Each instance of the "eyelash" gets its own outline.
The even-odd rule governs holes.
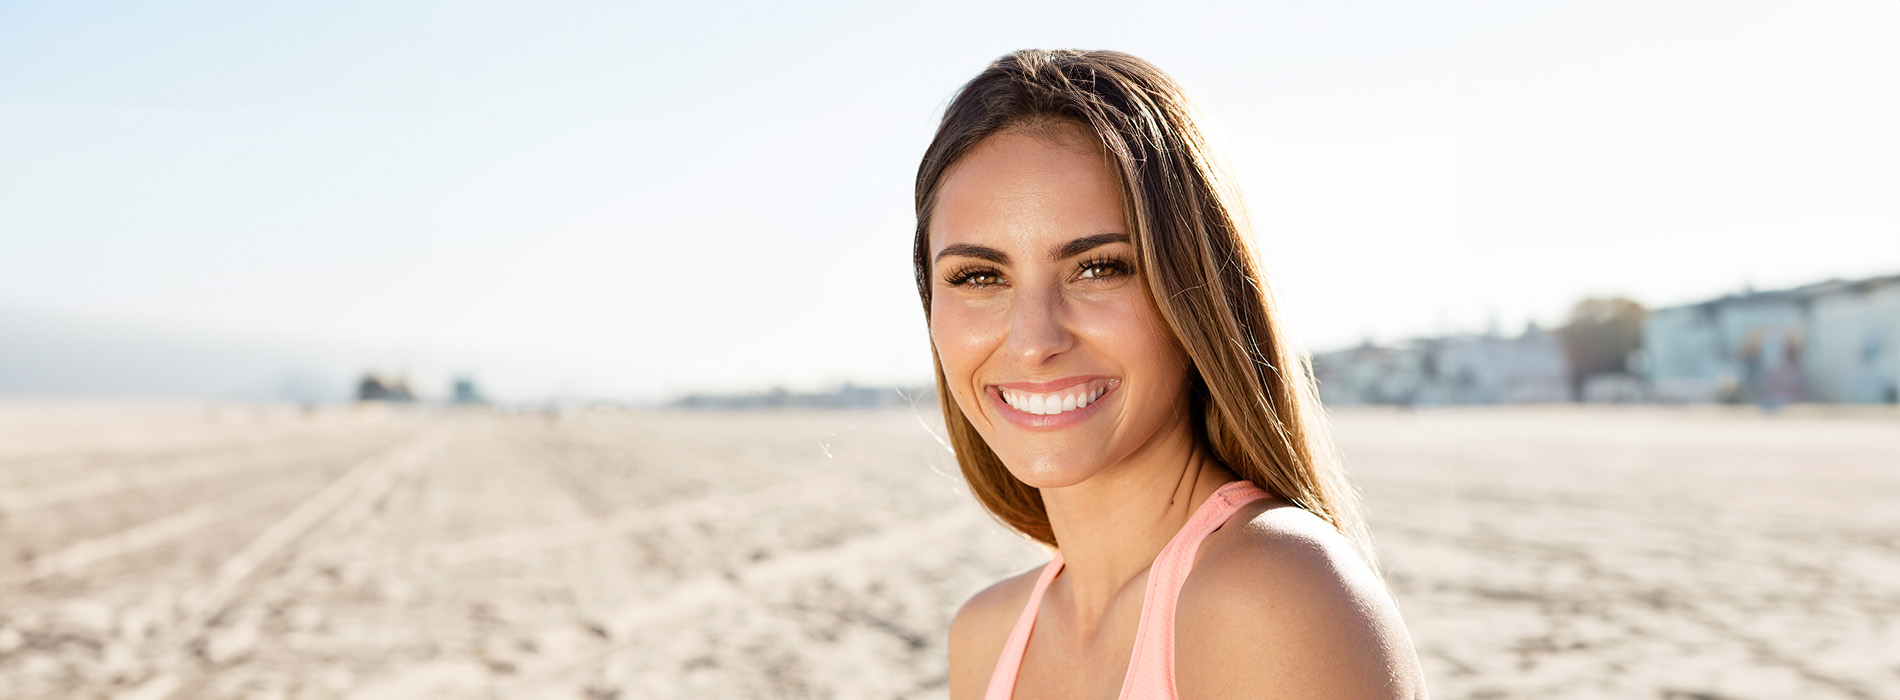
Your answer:
[[[973,278],[981,276],[987,276],[1000,279],[1000,275],[994,269],[982,266],[967,266],[956,270],[944,280],[949,286],[964,286]],[[981,287],[990,285],[977,285]]]
[[[1107,269],[1108,274],[1091,277],[1086,279],[1106,279],[1131,274],[1133,265],[1123,259],[1105,256],[1101,256],[1088,259],[1080,263],[1077,268],[1078,275],[1097,268]],[[944,281],[952,287],[969,285],[974,278],[985,276],[1000,279],[1002,275],[993,268],[980,265],[973,265],[954,270]],[[979,287],[990,286],[998,283],[993,282],[984,284],[974,285]]]
[[[1105,268],[1111,272],[1107,275],[1097,276],[1092,279],[1110,278],[1130,274],[1132,270],[1132,265],[1123,259],[1105,256],[1090,258],[1080,264],[1078,272],[1085,272],[1097,268]]]

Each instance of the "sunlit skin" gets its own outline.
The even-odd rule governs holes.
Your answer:
[[[1188,413],[1188,359],[1159,315],[1136,267],[1119,182],[1104,155],[1080,128],[1059,126],[1008,131],[985,140],[952,167],[941,186],[929,227],[933,272],[931,332],[953,399],[1014,476],[1041,491],[1067,564],[1045,597],[1041,622],[1028,650],[1018,689],[1028,698],[1041,680],[1076,692],[1099,682],[1111,696],[1127,661],[1148,566],[1205,496],[1234,477],[1201,449]],[[1036,416],[1011,408],[1000,396],[1005,388],[1050,393],[1078,385],[1106,388],[1089,407],[1052,416]]]

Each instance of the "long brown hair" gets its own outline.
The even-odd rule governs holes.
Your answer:
[[[1202,439],[1215,457],[1239,476],[1325,519],[1356,545],[1370,566],[1374,562],[1368,533],[1358,513],[1355,494],[1334,451],[1317,396],[1308,358],[1284,341],[1280,316],[1254,253],[1244,208],[1232,177],[1195,122],[1195,107],[1175,80],[1142,59],[1113,51],[1023,50],[1001,57],[961,88],[949,105],[916,175],[915,281],[929,319],[932,292],[928,229],[937,192],[949,168],[983,140],[1009,129],[1072,122],[1094,133],[1119,174],[1139,270],[1154,304],[1192,362],[1191,409]],[[952,396],[933,347],[938,393],[949,437],[965,479],[979,502],[1004,524],[1044,544],[1057,545],[1040,492],[1015,478],[977,433]]]

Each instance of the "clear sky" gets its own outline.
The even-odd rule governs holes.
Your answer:
[[[428,393],[439,394],[450,372],[471,372],[502,399],[563,395],[654,400],[683,391],[928,380],[928,342],[910,277],[911,179],[946,98],[995,56],[1022,47],[1116,48],[1151,60],[1183,82],[1211,116],[1246,181],[1272,278],[1302,345],[1318,350],[1374,339],[1556,320],[1581,295],[1622,293],[1654,306],[1689,302],[1735,290],[1900,271],[1900,2],[1608,2],[886,3],[374,2],[0,3],[0,325],[15,318],[14,342],[53,320],[300,351],[295,367],[253,369],[266,392],[287,373],[331,377],[371,368],[405,372]],[[138,342],[94,354],[139,354]]]

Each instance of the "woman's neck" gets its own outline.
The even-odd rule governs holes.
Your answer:
[[[1077,621],[1099,621],[1119,594],[1151,566],[1156,556],[1186,523],[1196,508],[1221,485],[1237,478],[1202,446],[1187,425],[1145,445],[1118,464],[1074,486],[1041,489],[1049,520],[1064,560],[1064,572]]]

